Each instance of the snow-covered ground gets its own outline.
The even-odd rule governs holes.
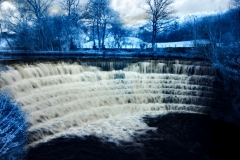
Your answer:
[[[6,40],[0,37],[0,50],[10,50],[10,48]],[[11,45],[12,44],[14,43],[13,39],[8,39],[8,41]]]
[[[7,47],[7,44],[5,40],[4,42],[4,40],[0,38],[0,49],[3,48]]]
[[[144,46],[144,48],[151,48],[151,43],[147,43],[138,38],[134,37],[124,37],[121,42],[120,44],[122,49],[138,49],[142,48],[139,46]],[[161,48],[176,47],[193,47],[195,43],[193,39],[192,41],[188,41],[172,42],[161,43],[157,43],[157,48]],[[108,48],[118,48],[118,47],[114,39],[112,37],[110,38],[106,38],[105,41],[105,47]],[[9,49],[9,47],[6,41],[2,39],[2,41],[0,38],[0,50],[7,49]],[[80,47],[83,48],[93,48],[93,41],[90,41],[86,43],[79,43],[81,44]],[[205,45],[210,43],[209,40],[196,40],[196,43],[199,44]],[[95,40],[96,47],[98,47],[98,40]]]
[[[186,41],[174,42],[158,43],[157,44],[157,48],[161,48],[174,47],[194,47],[194,43],[198,44],[199,45],[205,45],[210,43],[209,40],[195,40],[197,41],[192,40],[190,41]],[[149,48],[151,48],[151,44],[149,42],[147,46]]]
[[[140,39],[135,37],[124,37],[120,43],[122,49],[123,48],[140,48],[140,45],[146,43],[144,42]],[[107,38],[105,39],[105,43],[104,43],[106,48],[117,48],[117,45],[114,39],[114,38],[110,37],[112,38]],[[82,47],[83,48],[92,48],[93,46],[93,41],[89,41],[89,42],[83,44]],[[96,47],[98,47],[98,40],[95,40]]]
[[[121,48],[126,49],[124,48],[129,49],[133,48],[137,49],[141,47],[139,46],[145,44],[145,47],[150,48],[152,47],[151,43],[147,43],[138,38],[134,37],[124,37],[122,42],[121,43]],[[188,41],[172,42],[161,43],[157,43],[157,48],[177,47],[193,47],[195,43],[193,39],[192,41]],[[107,38],[105,41],[105,47],[108,48],[117,48],[117,46],[113,38]],[[82,48],[92,48],[93,46],[93,41],[89,41],[91,42],[84,43],[82,46]],[[205,45],[211,43],[207,40],[196,40],[197,45],[198,44]],[[95,40],[96,46],[98,46],[98,42],[99,41]]]

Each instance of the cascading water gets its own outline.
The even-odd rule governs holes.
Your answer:
[[[187,61],[153,60],[152,61],[136,62],[132,63],[108,62],[92,62],[80,61],[76,63],[52,62],[15,65],[11,65],[9,70],[1,73],[0,82],[2,90],[8,89],[12,94],[16,100],[28,114],[28,120],[29,126],[28,131],[29,147],[38,145],[59,137],[93,135],[107,140],[116,142],[121,141],[132,141],[132,136],[143,134],[148,130],[156,130],[143,122],[141,118],[147,115],[153,116],[175,112],[200,113],[206,113],[209,107],[213,101],[214,93],[213,83],[215,79],[214,74],[210,66],[207,62],[197,62],[191,63]]]

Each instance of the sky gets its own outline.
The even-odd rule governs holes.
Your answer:
[[[218,10],[225,10],[227,9],[229,5],[228,5],[231,0],[175,0],[173,6],[176,11],[175,15],[181,17],[181,16],[185,16],[189,14],[192,14],[202,12],[210,12]],[[112,6],[115,10],[119,12],[124,22],[128,24],[141,23],[145,16],[145,10],[144,12],[145,4],[145,0],[112,0]]]
[[[202,12],[210,12],[218,10],[226,10],[228,7],[228,5],[231,0],[176,0],[173,4],[173,6],[176,11],[175,15],[181,17],[181,16],[185,16],[189,14],[192,14]],[[114,8],[113,9],[120,13],[120,15],[122,19],[125,24],[134,25],[144,23],[144,18],[146,17],[144,8],[146,7],[145,2],[145,0],[112,0],[112,4],[110,5]],[[5,3],[4,3],[6,7],[9,4]],[[85,0],[80,0],[83,1],[87,1]]]

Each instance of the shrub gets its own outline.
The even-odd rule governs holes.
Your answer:
[[[17,159],[15,160],[23,159],[25,154],[24,146],[25,146],[27,138],[27,124],[25,120],[26,117],[24,112],[20,109],[19,104],[11,100],[10,96],[9,96],[8,92],[4,91],[4,92],[0,93],[0,159],[13,160]]]

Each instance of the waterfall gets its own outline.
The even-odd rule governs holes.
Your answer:
[[[214,74],[208,62],[195,62],[172,60],[155,60],[139,62],[122,62],[118,61],[110,62],[88,62],[85,60],[73,63],[61,62],[49,62],[22,64],[11,64],[8,71],[1,72],[0,83],[1,90],[9,90],[12,94],[14,98],[28,114],[27,121],[29,123],[28,136],[29,147],[37,145],[59,137],[94,135],[110,141],[131,141],[133,135],[143,134],[148,130],[155,130],[156,128],[149,127],[143,122],[141,118],[147,115],[151,116],[162,115],[172,112],[203,113],[207,113],[209,107],[213,102],[213,98],[215,94],[213,84],[215,79]]]

